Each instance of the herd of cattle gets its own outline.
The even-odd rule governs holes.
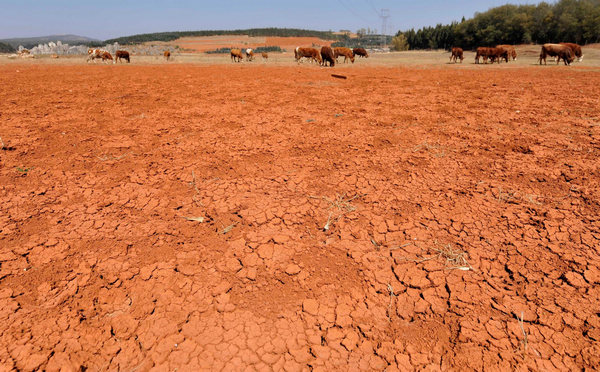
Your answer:
[[[340,57],[344,57],[344,64],[349,60],[354,64],[355,56],[368,58],[370,54],[363,48],[356,48],[334,47],[324,46],[319,50],[313,47],[297,47],[294,51],[295,60],[298,64],[305,58],[320,65],[333,67]],[[538,60],[540,64],[546,64],[547,57],[554,57],[557,64],[563,59],[565,65],[570,65],[576,56],[581,63],[583,56],[581,46],[573,43],[565,43],[553,44],[549,43],[543,45]],[[479,65],[481,58],[485,64],[489,59],[491,63],[504,61],[508,63],[510,58],[514,61],[518,57],[513,45],[498,45],[494,47],[478,47],[475,56],[475,63]],[[117,50],[114,57],[107,51],[103,49],[89,49],[87,62],[99,59],[105,62],[110,61],[114,63],[125,61],[130,62],[130,53],[123,50]],[[239,49],[231,49],[230,54],[232,62],[240,62],[244,60],[244,51],[246,61],[253,61],[255,56],[254,49],[248,48],[243,51]],[[464,60],[463,49],[459,47],[452,47],[450,61],[455,63]],[[171,56],[170,51],[165,51],[163,55],[167,62]],[[264,60],[268,60],[268,55],[265,51],[260,54]]]
[[[541,65],[542,61],[546,64],[547,56],[555,57],[557,65],[563,59],[565,65],[570,65],[574,60],[576,56],[581,63],[583,56],[581,46],[573,43],[562,43],[556,44],[548,43],[543,45],[538,60]],[[482,58],[485,64],[489,58],[492,63],[499,62],[504,59],[508,63],[510,58],[515,61],[518,57],[513,45],[498,45],[495,47],[478,47],[476,51],[475,63],[479,64]],[[450,61],[456,63],[457,59],[462,63],[463,58],[463,49],[458,47],[452,47]]]
[[[328,64],[333,67],[340,56],[344,56],[344,64],[349,60],[354,63],[356,55],[369,58],[368,52],[363,48],[359,48],[351,49],[342,47],[332,48],[328,46],[324,46],[319,50],[312,47],[305,48],[301,47],[297,47],[294,52],[295,56],[295,60],[299,63],[304,58],[306,58],[310,61],[324,65]],[[244,60],[243,50],[239,49],[231,49],[230,54],[232,62],[240,62]],[[252,61],[254,58],[254,53],[253,49],[249,48],[244,51],[246,56],[246,61]],[[268,54],[264,52],[261,53],[263,59],[268,59]]]

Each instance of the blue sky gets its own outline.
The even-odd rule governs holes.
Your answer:
[[[464,16],[469,19],[477,11],[482,12],[492,7],[508,3],[519,4],[533,4],[539,1],[475,0],[458,1],[444,0],[297,0],[293,1],[271,0],[222,0],[206,1],[176,0],[170,1],[148,0],[0,0],[0,38],[40,36],[55,34],[74,34],[102,39],[148,32],[245,28],[260,27],[282,27],[327,30],[370,28],[381,31],[381,21],[375,11],[383,8],[390,9],[389,26],[386,33],[391,34],[397,31],[459,20]]]

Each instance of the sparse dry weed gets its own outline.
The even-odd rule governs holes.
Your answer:
[[[314,199],[318,199],[326,201],[329,205],[328,209],[329,211],[329,215],[326,223],[323,228],[324,231],[328,231],[333,223],[337,221],[346,214],[354,211],[357,209],[350,202],[365,195],[356,195],[350,198],[346,198],[346,193],[342,194],[337,194],[334,200],[326,197],[310,196],[310,198]]]

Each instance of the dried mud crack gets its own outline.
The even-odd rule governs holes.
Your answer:
[[[580,370],[600,366],[600,272],[599,127],[588,119],[598,117],[598,73],[583,68],[445,69],[353,68],[352,79],[332,81],[328,70],[295,67],[185,66],[19,66],[1,65],[0,74],[1,137],[12,151],[0,151],[0,370],[208,370],[389,370]]]

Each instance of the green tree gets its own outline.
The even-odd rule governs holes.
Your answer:
[[[392,50],[397,51],[405,51],[409,49],[409,45],[407,39],[404,35],[405,34],[400,34],[392,38]]]

